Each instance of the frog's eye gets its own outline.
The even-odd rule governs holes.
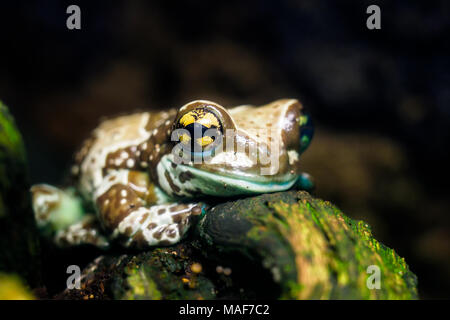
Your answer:
[[[306,114],[303,114],[305,115],[300,116],[299,120],[300,130],[300,153],[304,152],[310,144],[314,134],[314,126],[310,115]]]
[[[222,125],[220,120],[216,114],[205,108],[201,107],[192,110],[183,115],[178,121],[176,125],[176,129],[184,129],[179,136],[179,141],[185,145],[190,147],[191,152],[202,152],[211,149],[215,144],[222,134]]]

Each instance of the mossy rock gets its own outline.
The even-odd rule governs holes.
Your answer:
[[[361,221],[355,221],[347,217],[338,209],[328,202],[313,198],[307,192],[289,191],[226,202],[210,209],[183,242],[175,246],[155,249],[143,253],[103,256],[84,270],[81,290],[67,290],[57,298],[142,299],[253,299],[257,298],[282,299],[417,299],[417,280],[403,259],[394,252],[374,239],[368,225]],[[369,289],[371,273],[367,271],[370,266],[378,266],[380,273],[380,289]]]
[[[270,273],[273,289],[272,293],[262,291],[260,296],[287,299],[417,299],[417,279],[403,259],[392,250],[374,239],[369,226],[362,221],[355,221],[347,217],[337,208],[329,202],[313,198],[306,192],[289,191],[281,193],[268,194],[221,204],[212,209],[199,224],[197,230],[200,246],[205,256],[218,261],[226,259],[231,268],[239,270],[242,265],[252,265],[257,267],[247,275],[261,274],[263,269]],[[380,289],[368,289],[372,282],[370,266],[377,266],[380,271]]]
[[[150,299],[154,300],[167,299],[177,299],[202,300],[215,298],[214,284],[198,268],[192,267],[200,265],[194,260],[191,247],[184,244],[179,244],[173,247],[159,248],[143,253],[116,255],[101,256],[89,265],[83,272],[81,279],[80,289],[68,289],[54,298],[59,299],[108,299],[135,300]]]
[[[22,138],[7,107],[0,102],[0,271],[16,273],[25,279],[30,285],[35,286],[40,284],[39,238],[30,206],[29,183],[25,150]]]

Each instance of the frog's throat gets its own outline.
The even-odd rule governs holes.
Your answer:
[[[287,190],[293,186],[297,179],[297,175],[287,175],[278,181],[254,181],[245,179],[241,176],[227,176],[206,171],[186,165],[180,164],[174,165],[170,154],[162,157],[157,166],[158,181],[161,188],[167,192],[170,196],[194,197],[202,194],[223,197],[242,195],[246,195],[275,192]]]

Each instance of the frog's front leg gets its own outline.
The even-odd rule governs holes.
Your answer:
[[[189,228],[191,221],[190,216],[202,214],[202,207],[196,203],[173,203],[157,204],[147,199],[156,197],[148,192],[155,192],[152,183],[142,178],[143,173],[125,170],[118,170],[111,172],[105,176],[104,183],[95,193],[97,207],[100,219],[104,226],[111,234],[111,238],[116,240],[126,247],[143,248],[156,245],[170,245],[178,242]],[[139,184],[131,180],[139,180]]]
[[[57,246],[64,247],[87,244],[96,246],[100,248],[107,248],[109,244],[102,232],[98,220],[94,214],[85,212],[82,205],[82,201],[73,188],[62,189],[46,184],[38,184],[31,188],[33,208],[37,224],[43,235],[53,241]]]

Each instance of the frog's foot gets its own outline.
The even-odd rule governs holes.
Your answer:
[[[182,203],[172,203],[168,204],[156,205],[148,207],[141,207],[134,210],[130,210],[129,214],[121,221],[113,232],[112,237],[118,239],[120,243],[126,247],[143,248],[150,246],[160,245],[164,246],[174,244],[181,240],[181,239],[191,225],[191,218],[202,214],[201,204],[193,203],[186,204]]]
[[[308,192],[312,192],[314,190],[315,186],[313,179],[308,173],[304,173],[304,172],[299,175],[295,184],[295,186],[297,189],[304,190]]]
[[[73,189],[68,189],[64,190],[45,184],[33,185],[31,189],[32,197],[32,205],[37,225],[44,233],[52,235],[60,230],[66,229],[69,226],[82,220],[84,215],[81,199],[76,196]]]
[[[58,231],[54,238],[54,243],[60,247],[65,247],[83,245],[92,245],[98,247],[102,249],[107,249],[109,246],[108,240],[106,238],[101,232],[101,227],[98,220],[95,215],[91,214],[87,214],[81,221],[70,226],[65,229]]]
[[[94,193],[94,199],[102,226],[111,233],[111,238],[126,247],[143,248],[158,245],[170,245],[179,241],[187,231],[194,220],[190,217],[201,215],[205,209],[197,203],[169,203],[157,204],[148,198],[150,194],[154,192],[152,186],[144,184],[139,187],[131,183],[123,183],[123,176],[129,177],[131,173],[125,172],[111,172],[105,178],[105,182]]]

